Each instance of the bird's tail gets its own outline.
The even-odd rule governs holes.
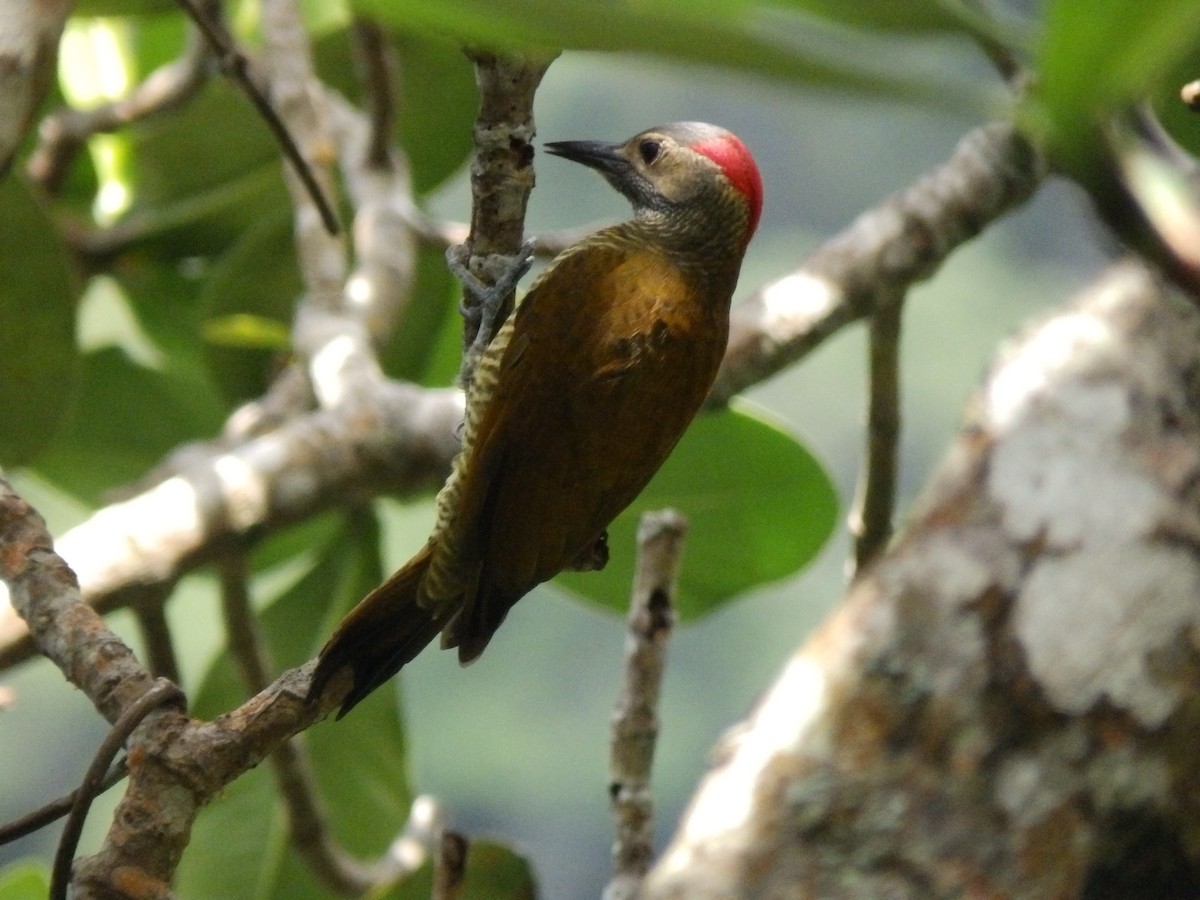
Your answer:
[[[389,679],[418,654],[440,631],[446,620],[445,613],[424,608],[418,601],[419,590],[430,563],[432,547],[428,543],[415,557],[360,602],[346,617],[322,650],[308,692],[309,702],[318,698],[335,675],[344,668],[350,668],[354,683],[343,701],[337,718],[341,718],[370,693]]]

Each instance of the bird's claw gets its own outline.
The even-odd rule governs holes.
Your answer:
[[[490,283],[486,282],[472,271],[470,249],[464,244],[451,246],[446,252],[447,266],[463,286],[463,298],[460,304],[460,310],[465,322],[471,353],[478,354],[490,344],[498,324],[497,318],[507,299],[515,290],[517,284],[530,268],[534,253],[534,241],[526,240],[516,255],[493,254],[482,258],[479,266],[490,278]]]
[[[595,540],[581,551],[565,566],[565,570],[580,572],[601,570],[605,568],[609,560],[608,532],[605,528]]]

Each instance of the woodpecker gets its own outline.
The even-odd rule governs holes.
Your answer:
[[[315,700],[338,672],[347,667],[354,676],[337,718],[390,678],[440,633],[442,648],[456,648],[464,666],[479,656],[513,605],[531,589],[567,568],[596,568],[606,560],[605,533],[610,522],[636,498],[668,456],[708,395],[727,345],[730,303],[746,247],[756,228],[762,205],[761,174],[745,145],[729,131],[705,123],[685,122],[651,128],[624,142],[569,141],[546,144],[547,152],[595,169],[634,206],[632,219],[596,232],[563,251],[548,265],[481,355],[468,398],[461,449],[437,501],[437,523],[422,550],[349,613],[321,652],[308,695]]]

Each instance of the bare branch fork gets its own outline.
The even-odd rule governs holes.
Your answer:
[[[0,575],[7,584],[13,603],[28,621],[42,651],[97,704],[98,709],[117,726],[89,773],[88,786],[103,776],[116,749],[126,742],[130,782],[99,854],[77,861],[73,872],[76,898],[122,896],[113,879],[136,870],[148,886],[158,883],[164,896],[189,836],[192,821],[202,805],[236,777],[259,762],[282,743],[329,711],[305,703],[308,667],[286,673],[268,689],[214,722],[189,721],[179,709],[163,708],[163,702],[179,697],[178,689],[166,682],[156,682],[90,606],[82,602],[73,574],[51,549],[52,542],[40,517],[0,479],[0,537],[6,552],[0,555]],[[56,869],[55,885],[63,885],[71,843],[65,839]],[[94,791],[84,788],[75,801],[75,808],[83,810]]]
[[[25,164],[28,175],[44,189],[52,193],[59,190],[75,157],[89,138],[96,134],[110,132],[183,105],[195,95],[206,82],[211,55],[208,44],[194,27],[188,33],[183,51],[179,57],[153,71],[124,98],[86,111],[66,107],[44,118],[39,129],[39,143]],[[220,15],[218,3],[206,0],[199,13],[208,18]]]

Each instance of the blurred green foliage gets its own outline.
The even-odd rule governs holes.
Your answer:
[[[0,384],[5,392],[0,407],[0,459],[7,465],[26,463],[44,451],[68,410],[79,385],[80,359],[75,346],[74,318],[80,283],[68,248],[45,206],[18,179],[10,178],[0,183],[0,316]]]

